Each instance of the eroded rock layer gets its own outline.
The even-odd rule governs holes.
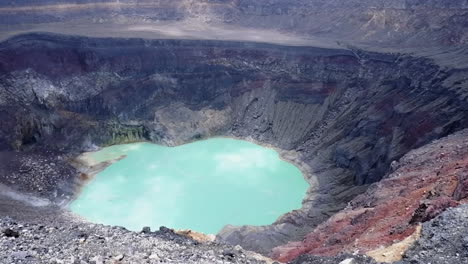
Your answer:
[[[410,150],[467,126],[467,70],[443,68],[431,60],[399,54],[374,53],[356,50],[282,46],[266,44],[216,41],[90,38],[45,34],[30,34],[13,38],[0,44],[0,148],[5,153],[20,149],[23,153],[40,153],[43,148],[57,152],[52,163],[66,164],[74,154],[100,146],[145,140],[168,145],[174,145],[212,136],[231,136],[248,139],[279,148],[284,156],[300,165],[311,187],[301,209],[285,215],[271,226],[257,227],[227,227],[218,235],[218,239],[266,254],[273,248],[289,241],[300,240],[319,223],[346,206],[347,202],[365,189],[366,185],[380,180],[390,168],[391,162],[401,157]],[[67,200],[73,195],[75,181],[44,181],[22,185],[22,191],[37,193],[38,188],[50,190],[42,194],[49,198]],[[2,163],[2,183],[12,186],[26,178],[18,176],[19,168],[12,163]],[[53,171],[54,165],[46,164],[47,168]]]

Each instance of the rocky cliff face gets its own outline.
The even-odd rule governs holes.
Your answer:
[[[219,234],[219,239],[267,254],[271,248],[301,238],[315,226],[342,208],[368,184],[378,181],[386,175],[391,163],[412,149],[468,126],[466,118],[468,82],[466,70],[441,68],[431,60],[399,54],[372,53],[360,50],[281,46],[266,44],[216,41],[90,38],[45,34],[30,34],[13,38],[0,44],[0,147],[3,152],[18,150],[31,153],[45,148],[62,153],[76,153],[98,146],[144,140],[170,145],[175,145],[202,138],[225,135],[249,139],[277,147],[300,163],[311,186],[302,209],[282,216],[274,225],[262,227],[228,227]],[[16,183],[8,174],[16,168],[8,168],[2,181],[12,186]],[[36,192],[35,186],[23,191]],[[63,190],[63,184],[51,189]]]

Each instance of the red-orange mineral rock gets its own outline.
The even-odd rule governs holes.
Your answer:
[[[435,217],[447,208],[456,206],[467,201],[468,193],[468,131],[463,131],[408,153],[400,161],[393,172],[378,183],[371,185],[367,192],[353,199],[346,208],[319,226],[302,241],[289,243],[273,249],[273,258],[282,261],[289,261],[303,254],[324,255],[334,255],[344,252],[352,253],[357,252],[363,253],[398,242],[413,234],[418,224],[429,220]]]

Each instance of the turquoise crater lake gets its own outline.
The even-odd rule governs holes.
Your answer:
[[[127,156],[114,163],[101,172],[83,188],[81,194],[69,207],[72,211],[92,222],[126,227],[131,230],[140,231],[145,225],[155,229],[164,226],[176,229],[190,229],[201,232],[215,234],[228,224],[237,225],[264,225],[271,224],[282,214],[301,207],[301,203],[308,186],[299,169],[293,165],[280,159],[278,153],[272,149],[260,146],[246,141],[224,138],[215,138],[173,147],[168,147],[147,143],[140,143],[111,146],[90,154],[88,158],[98,162],[115,159],[123,155]]]

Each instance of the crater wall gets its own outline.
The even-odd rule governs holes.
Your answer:
[[[173,145],[213,136],[230,136],[247,139],[276,147],[283,155],[299,164],[311,186],[300,210],[286,214],[269,227],[227,227],[218,235],[219,239],[267,254],[274,247],[292,240],[299,240],[315,226],[345,206],[347,202],[366,189],[366,185],[380,180],[389,170],[390,164],[410,150],[467,126],[467,70],[442,68],[430,60],[401,54],[372,53],[360,50],[280,46],[268,44],[214,41],[121,39],[76,37],[48,34],[29,34],[12,38],[0,44],[0,150],[4,153],[19,150],[23,153],[42,153],[41,149],[66,153],[68,157],[94,147],[145,140],[166,145]],[[73,187],[56,186],[54,182],[45,183],[50,189],[69,194]],[[7,175],[1,180],[7,185],[14,186],[18,182]],[[37,186],[23,190],[37,193]]]
[[[192,24],[201,22],[200,27],[211,25],[222,25],[230,27],[244,27],[254,29],[265,29],[296,33],[301,36],[329,38],[334,41],[371,44],[375,46],[400,47],[420,47],[450,46],[468,43],[467,29],[468,7],[466,0],[433,0],[429,1],[411,0],[365,0],[354,0],[345,2],[338,0],[272,0],[266,1],[244,0],[184,0],[180,1],[162,0],[155,1],[151,0],[50,0],[46,1],[25,1],[17,2],[5,1],[0,4],[0,24],[4,25],[6,31],[23,31],[41,24],[51,23],[53,28],[61,27],[58,23],[78,22],[87,25],[87,31],[92,32],[101,23],[111,23],[106,27],[112,27],[112,24],[120,25],[120,31],[125,31],[126,26],[135,24],[151,26],[160,22],[188,21]],[[106,35],[106,30],[101,30],[102,34]]]

